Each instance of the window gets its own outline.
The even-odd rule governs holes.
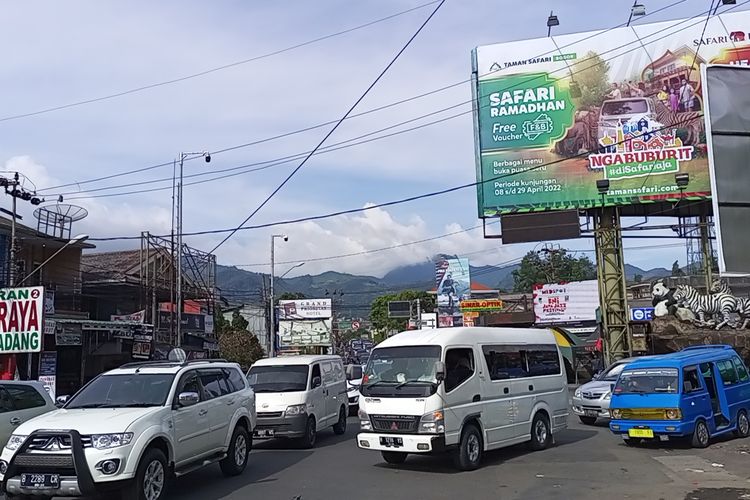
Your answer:
[[[322,365],[323,376],[323,380],[326,385],[333,383],[333,367],[331,362],[323,362]]]
[[[734,364],[740,380],[742,382],[747,382],[750,378],[746,366],[740,358],[735,356],[733,359]]]
[[[342,363],[339,361],[333,362],[335,381],[341,381],[341,380],[346,378],[345,375]]]
[[[683,392],[687,394],[688,393],[700,391],[702,387],[699,375],[696,367],[688,367],[683,370]]]
[[[738,383],[738,378],[737,373],[731,361],[729,360],[722,360],[717,362],[720,374],[723,381],[724,385],[730,385]]]
[[[207,399],[211,399],[225,395],[229,393],[229,390],[221,370],[212,370],[210,371],[200,371],[200,379]]]
[[[561,373],[561,369],[558,351],[556,345],[530,345],[525,352],[526,356],[528,371],[529,376],[557,375]]]
[[[243,390],[246,388],[245,380],[240,371],[236,369],[230,369],[232,368],[224,370],[227,381],[229,385],[230,392],[235,392]]]
[[[446,352],[446,369],[445,388],[446,392],[450,392],[474,375],[475,369],[473,354],[472,349],[468,348],[459,348],[457,349],[451,349]]]
[[[527,377],[528,373],[525,360],[521,350],[521,346],[506,346],[483,346],[483,351],[489,371],[491,380],[499,380],[520,378]]]
[[[321,372],[319,364],[315,364],[312,369],[311,384],[311,389],[313,381],[316,377],[321,379],[321,383],[322,381]]]
[[[309,365],[283,365],[253,366],[250,370],[247,377],[250,387],[257,393],[301,392],[307,390]]]
[[[15,410],[11,397],[8,393],[4,388],[0,388],[0,413],[3,413]]]
[[[5,388],[10,395],[12,399],[15,409],[22,410],[45,406],[46,402],[42,395],[33,387],[25,385],[14,385],[6,385]]]

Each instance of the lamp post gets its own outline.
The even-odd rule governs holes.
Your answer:
[[[288,236],[283,234],[276,234],[271,236],[271,258],[270,281],[270,310],[270,321],[269,344],[269,357],[275,357],[275,308],[274,285],[274,276],[275,268],[274,270],[275,246],[275,240],[278,238],[282,238],[285,242],[288,241]]]
[[[644,5],[638,3],[638,0],[635,0],[631,9],[630,15],[627,24],[628,28],[631,22],[634,17],[642,17],[646,15],[646,9]]]
[[[297,264],[296,264],[290,268],[278,278],[281,279],[282,279],[287,275],[293,270],[297,268],[302,267],[305,263],[306,262],[301,262]]]
[[[736,0],[720,0],[722,1],[718,2],[714,10],[713,15],[717,15],[716,14],[720,5],[736,5]]]
[[[25,281],[38,272],[48,263],[69,246],[82,242],[89,238],[89,236],[85,234],[81,234],[76,236],[67,242],[59,249],[27,275],[18,283],[18,286],[22,285]]]
[[[551,30],[553,26],[559,26],[560,22],[557,16],[553,14],[553,11],[551,11],[547,21],[548,33],[548,37],[552,36],[551,35]]]
[[[177,209],[176,213],[177,221],[176,227],[177,237],[177,265],[176,296],[177,318],[176,331],[177,337],[175,346],[180,347],[182,342],[181,331],[182,307],[182,256],[183,252],[182,241],[183,205],[183,166],[186,159],[199,157],[203,157],[206,163],[210,163],[211,159],[210,153],[206,151],[200,152],[181,152],[179,155],[179,182],[177,186]]]

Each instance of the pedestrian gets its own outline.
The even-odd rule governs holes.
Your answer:
[[[680,110],[684,112],[692,111],[694,104],[694,89],[687,80],[683,77],[681,86],[679,90]]]
[[[669,91],[670,92],[669,97],[669,102],[670,108],[672,112],[677,112],[679,108],[679,98],[677,93],[674,88],[670,88]]]
[[[607,96],[611,99],[618,100],[622,98],[622,93],[617,83],[612,83],[612,87],[610,92]]]
[[[666,107],[670,107],[669,100],[669,95],[668,91],[667,86],[663,86],[663,88],[659,91],[657,95],[657,99],[663,103]]]

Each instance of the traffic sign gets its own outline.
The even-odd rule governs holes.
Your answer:
[[[360,327],[361,326],[359,321],[352,321],[351,325],[351,329],[357,331]]]
[[[630,317],[631,321],[650,321],[653,319],[654,309],[653,307],[644,307],[640,308],[630,308]]]

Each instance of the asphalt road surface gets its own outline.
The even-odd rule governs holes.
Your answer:
[[[545,451],[531,452],[523,445],[486,454],[484,466],[475,472],[456,473],[449,457],[411,457],[400,467],[386,465],[378,452],[359,450],[355,445],[355,436],[358,429],[356,419],[350,419],[346,435],[336,437],[332,431],[320,432],[318,444],[314,450],[293,449],[283,442],[270,441],[256,442],[248,468],[242,476],[225,480],[216,465],[179,479],[173,486],[168,498],[184,500],[204,500],[261,498],[271,500],[355,500],[446,499],[452,500],[489,499],[623,499],[750,500],[750,440],[728,439],[713,443],[707,450],[697,450],[671,443],[637,448],[628,448],[609,432],[605,424],[589,428],[572,419],[569,429],[557,436],[555,446]]]

